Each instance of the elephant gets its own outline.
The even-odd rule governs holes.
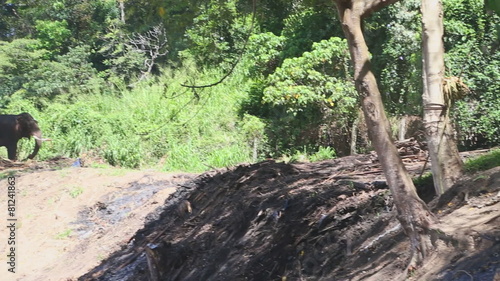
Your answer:
[[[30,139],[32,135],[35,139],[35,146],[33,152],[27,157],[32,160],[37,154],[43,142],[41,129],[39,128],[38,123],[29,113],[22,113],[18,115],[0,115],[0,146],[6,146],[8,153],[8,158],[11,160],[17,160],[17,143],[22,137]]]

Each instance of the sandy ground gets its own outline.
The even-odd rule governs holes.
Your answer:
[[[190,174],[173,174],[105,168],[100,169],[92,168],[71,167],[59,169],[45,168],[39,170],[11,171],[14,175],[0,181],[0,185],[4,191],[1,200],[2,211],[0,218],[3,224],[7,223],[7,190],[9,180],[14,176],[16,189],[15,204],[16,231],[15,236],[15,274],[8,272],[7,255],[11,250],[7,240],[10,231],[4,227],[1,232],[0,262],[3,266],[0,280],[65,280],[79,277],[108,257],[112,253],[128,242],[138,229],[142,228],[147,215],[163,205],[166,198],[176,190],[177,185],[191,178]]]

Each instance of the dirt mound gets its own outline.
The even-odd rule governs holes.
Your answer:
[[[372,156],[364,155],[316,163],[300,164],[287,164],[270,161],[207,173],[181,187],[166,200],[163,208],[151,216],[148,224],[128,243],[79,280],[396,280],[407,266],[409,245],[395,217],[391,195]],[[437,251],[425,267],[412,269],[410,278],[417,280],[491,280],[496,273],[499,277],[500,202],[500,167],[465,180],[438,201],[431,204],[443,223],[441,227],[448,234],[460,233],[445,241],[458,242],[455,250],[439,241]],[[418,171],[422,168],[410,164],[411,170]]]
[[[152,171],[137,171],[109,168],[84,168],[86,162],[98,163],[91,159],[56,158],[49,161],[0,162],[3,178],[0,185],[8,186],[7,176],[16,177],[16,274],[0,274],[0,280],[58,280],[327,280],[395,280],[407,266],[408,244],[395,217],[392,199],[374,154],[352,156],[315,163],[285,164],[271,161],[208,172],[201,175],[160,173]],[[415,280],[492,280],[499,269],[500,167],[468,178],[430,205],[435,214],[441,219],[442,239],[455,246],[449,247],[439,240],[436,251],[424,268],[413,268],[411,278]],[[405,165],[413,176],[421,173],[425,158],[414,143],[407,143],[402,148]],[[7,242],[0,245],[0,252],[7,252]],[[433,190],[421,190],[429,199]],[[0,262],[5,264],[7,258],[4,254]]]

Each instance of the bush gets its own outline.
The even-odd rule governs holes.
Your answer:
[[[244,95],[240,87],[240,81],[229,82],[218,88],[211,88],[195,93],[180,86],[177,81],[186,81],[183,71],[171,72],[166,71],[158,83],[140,85],[133,90],[122,92],[120,96],[109,94],[91,94],[78,96],[68,99],[63,95],[45,107],[43,111],[39,111],[28,99],[13,99],[6,111],[18,113],[25,111],[29,112],[38,120],[44,136],[54,140],[44,144],[39,153],[41,160],[57,156],[78,157],[87,153],[100,156],[112,165],[134,168],[152,167],[162,163],[160,168],[164,170],[203,171],[213,167],[222,167],[250,161],[252,148],[248,141],[248,137],[259,137],[259,127],[254,128],[238,118],[238,106]],[[217,72],[198,73],[193,73],[200,78],[200,83],[207,83],[213,78],[222,75]],[[247,126],[248,136],[242,133],[242,126]],[[33,144],[27,145],[23,150],[32,149]]]
[[[332,38],[313,44],[312,51],[303,53],[301,57],[285,59],[280,67],[266,78],[256,79],[249,89],[249,95],[242,107],[244,112],[261,118],[266,124],[266,135],[270,142],[268,147],[273,148],[266,152],[270,157],[282,155],[287,151],[293,151],[300,147],[305,147],[312,152],[320,146],[331,147],[341,154],[349,153],[349,148],[345,145],[348,141],[348,133],[357,111],[357,100],[353,81],[349,73],[349,56],[346,41],[336,37]],[[275,60],[277,55],[269,50],[265,52],[270,56],[262,55],[256,60]],[[277,39],[271,46],[279,46]]]
[[[310,156],[309,159],[313,162],[325,160],[332,159],[336,158],[336,155],[335,150],[330,147],[319,147],[318,151]]]
[[[470,173],[474,173],[474,172],[487,170],[495,167],[500,166],[500,149],[495,149],[490,152],[484,155],[479,156],[479,157],[471,159],[465,162],[465,170]]]

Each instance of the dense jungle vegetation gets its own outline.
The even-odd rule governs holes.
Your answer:
[[[44,144],[38,157],[45,159],[57,156],[79,157],[85,155],[99,157],[111,164],[127,167],[157,167],[163,170],[198,171],[271,157],[294,158],[304,156],[314,160],[349,154],[353,128],[362,127],[358,119],[359,107],[353,82],[348,50],[333,2],[328,0],[263,0],[259,1],[223,0],[152,1],[134,0],[2,0],[0,5],[0,114],[30,113],[38,120],[45,136],[53,140]],[[497,146],[500,142],[500,22],[498,2],[482,0],[443,0],[445,16],[446,77],[456,85],[469,88],[466,95],[453,98],[451,117],[454,121],[460,149]],[[422,107],[421,33],[420,0],[404,0],[389,7],[367,19],[364,29],[372,55],[373,64],[388,113],[395,120],[404,115],[421,115]],[[369,143],[359,137],[357,151],[369,150]],[[26,140],[21,143],[26,156],[33,145]],[[211,85],[211,87],[185,87]]]

